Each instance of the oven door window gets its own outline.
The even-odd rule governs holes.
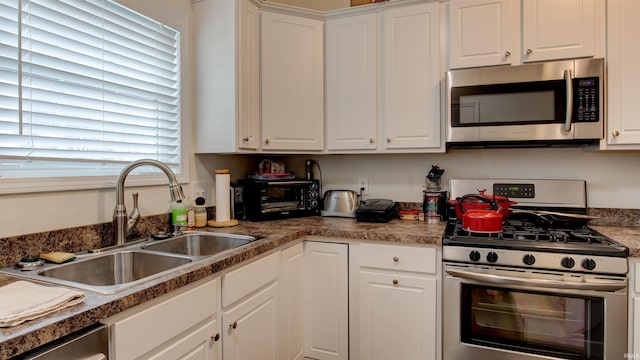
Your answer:
[[[506,84],[485,85],[477,86],[455,87],[451,89],[451,127],[459,127],[493,126],[564,123],[566,110],[566,86],[564,80],[550,80],[552,81]]]
[[[563,294],[517,290],[468,284],[462,284],[461,303],[461,340],[465,343],[570,359],[603,359],[604,321],[604,302],[602,298],[583,297]]]
[[[300,186],[287,186],[285,187],[267,187],[261,191],[262,212],[285,211],[300,210],[304,209],[305,204],[304,199],[304,187]]]

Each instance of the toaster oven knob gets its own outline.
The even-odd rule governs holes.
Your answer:
[[[475,250],[474,250],[470,252],[469,257],[470,260],[476,262],[474,261],[479,261],[481,256],[479,252]]]
[[[491,263],[495,263],[498,259],[498,254],[492,251],[486,255],[486,257],[487,261]]]
[[[561,265],[565,268],[572,268],[575,266],[575,262],[573,258],[569,257],[564,257],[561,261]]]
[[[309,201],[310,208],[313,209],[317,209],[318,207],[318,201],[315,199],[313,199]]]
[[[534,255],[529,254],[525,254],[527,255],[524,255],[523,260],[524,264],[528,265],[532,265],[534,264],[536,260]]]
[[[583,268],[587,270],[591,270],[595,269],[596,265],[596,261],[590,258],[586,258],[588,259],[584,259],[581,264]]]

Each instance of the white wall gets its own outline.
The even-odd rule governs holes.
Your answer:
[[[438,165],[445,169],[443,187],[450,178],[539,178],[582,179],[587,180],[588,200],[588,207],[640,209],[640,152],[586,152],[579,148],[553,148],[551,149],[475,149],[451,150],[445,154],[385,155],[365,155],[299,156],[289,158],[288,162],[300,175],[304,175],[304,159],[311,158],[319,160],[322,171],[324,190],[335,189],[357,190],[358,177],[369,177],[369,198],[390,198],[396,201],[421,202],[425,183],[424,179],[431,165]]]
[[[445,169],[443,185],[451,178],[480,177],[587,179],[588,207],[638,209],[640,200],[640,152],[586,152],[578,148],[556,148],[551,149],[480,149],[452,150],[445,154],[286,156],[201,155],[194,157],[191,180],[206,179],[209,190],[214,187],[213,174],[214,169],[229,168],[233,179],[243,177],[252,170],[261,158],[270,158],[283,161],[300,176],[304,177],[304,161],[308,158],[317,159],[321,165],[324,189],[346,189],[357,190],[358,177],[369,177],[369,198],[390,198],[396,201],[421,202],[425,175],[432,165],[438,165]],[[114,188],[108,190],[7,195],[0,197],[0,238],[111,221],[115,198]],[[140,192],[140,210],[143,216],[169,212],[169,195],[166,185],[143,188],[127,188],[126,195],[127,207],[131,209],[130,193],[134,191]],[[184,189],[187,196],[191,197],[191,187],[185,183]],[[207,203],[213,204],[212,192],[208,191]]]

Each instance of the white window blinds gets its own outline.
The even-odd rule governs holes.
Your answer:
[[[175,30],[111,1],[103,0],[0,0],[0,178],[103,175],[117,174],[124,163],[143,158],[152,158],[168,164],[175,172],[180,173],[180,34]]]

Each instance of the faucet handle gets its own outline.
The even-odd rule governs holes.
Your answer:
[[[132,195],[133,199],[133,205],[134,207],[131,213],[128,215],[126,232],[126,236],[128,236],[132,233],[135,226],[139,220],[140,214],[138,207],[138,198],[139,194],[135,191]]]

